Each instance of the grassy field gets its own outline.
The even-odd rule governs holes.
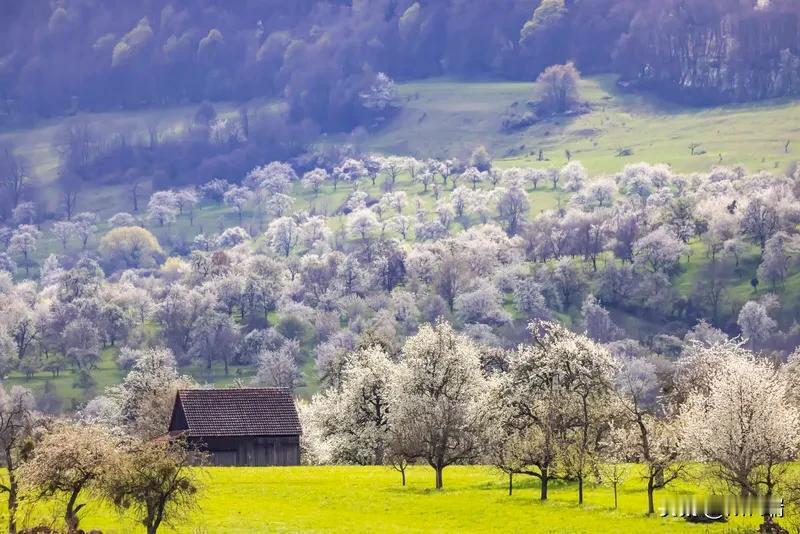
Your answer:
[[[87,388],[79,387],[77,382],[78,374],[71,368],[63,369],[57,377],[47,371],[39,371],[29,377],[19,371],[15,371],[1,381],[4,386],[19,385],[31,389],[38,399],[44,392],[49,391],[60,400],[60,406],[57,411],[64,412],[71,412],[82,407],[88,400],[102,393],[106,387],[118,384],[127,372],[119,367],[116,362],[118,348],[110,347],[102,350],[101,357],[96,368],[90,371],[94,384]],[[182,373],[190,375],[200,384],[212,384],[219,387],[230,385],[235,379],[249,380],[255,373],[252,366],[230,365],[228,376],[224,374],[223,363],[216,361],[209,372],[201,362],[180,369]]]
[[[554,483],[548,503],[538,502],[538,485],[528,478],[518,480],[513,496],[508,496],[505,476],[490,468],[455,466],[444,471],[445,490],[433,491],[433,470],[419,466],[409,468],[407,488],[401,487],[399,474],[389,468],[337,466],[333,467],[250,468],[208,468],[200,475],[204,488],[198,508],[164,531],[191,534],[238,534],[262,532],[513,532],[609,533],[630,532],[745,532],[758,524],[757,518],[733,518],[726,524],[696,525],[677,518],[647,517],[643,483],[633,465],[629,480],[619,489],[619,510],[613,510],[613,495],[610,487],[590,486],[583,506],[576,505],[576,487],[572,484]],[[96,528],[107,534],[125,534],[142,531],[130,517],[122,516],[101,505],[93,504],[87,507],[81,526],[85,529]],[[51,520],[43,510],[47,506],[39,504],[33,512],[29,506],[23,510],[29,524]],[[685,483],[657,495],[657,507],[661,499],[672,494],[702,493],[698,487]],[[6,520],[0,510],[0,522]]]
[[[484,144],[500,165],[562,166],[566,161],[565,150],[570,150],[573,158],[579,160],[593,173],[616,173],[626,164],[635,162],[668,163],[678,172],[707,171],[711,166],[743,164],[752,171],[782,169],[800,153],[800,108],[796,101],[784,100],[709,108],[689,108],[661,101],[648,95],[622,93],[616,88],[613,76],[587,77],[581,84],[581,99],[589,104],[590,112],[574,117],[558,117],[510,134],[501,133],[502,116],[515,102],[520,109],[527,102],[535,99],[535,86],[531,83],[468,83],[446,80],[434,80],[400,85],[400,92],[406,100],[401,115],[381,131],[353,140],[365,147],[383,152],[428,155],[457,154],[470,151],[476,144]],[[616,157],[619,148],[632,149],[632,156]],[[700,144],[696,155],[692,156],[689,147],[690,143]],[[541,148],[547,161],[535,161]],[[785,141],[791,141],[788,153],[784,151]]]
[[[43,119],[26,128],[0,130],[0,143],[12,143],[19,155],[25,158],[29,170],[39,191],[38,202],[46,201],[48,210],[58,210],[58,191],[55,185],[59,162],[59,151],[62,143],[61,132],[63,126],[71,121],[81,121],[89,125],[94,136],[103,141],[113,136],[122,136],[132,143],[146,142],[150,129],[154,129],[160,138],[164,139],[180,135],[190,126],[198,105],[188,105],[175,107],[138,110],[134,112],[118,111],[83,113],[70,117]],[[79,202],[79,210],[104,211],[128,209],[120,207],[128,202],[126,190],[117,185],[98,185],[82,192]],[[240,104],[231,102],[218,102],[213,105],[219,117],[228,118],[237,115]],[[248,104],[251,110],[259,111],[272,106],[272,102],[259,99]]]

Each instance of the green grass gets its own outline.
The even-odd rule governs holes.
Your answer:
[[[198,105],[189,105],[133,111],[115,111],[82,113],[73,117],[62,117],[38,120],[27,128],[17,128],[0,131],[0,143],[12,142],[18,154],[24,157],[40,191],[36,201],[45,202],[48,210],[54,211],[58,209],[58,191],[55,185],[59,163],[59,148],[62,142],[62,127],[72,121],[83,121],[89,125],[92,135],[101,141],[111,136],[122,136],[129,142],[139,143],[148,141],[150,128],[155,128],[162,139],[180,135],[190,127]],[[98,185],[81,193],[78,209],[96,211],[100,207],[119,206],[128,200],[128,192],[120,186],[108,185]],[[214,103],[218,116],[224,118],[234,117],[241,106],[234,102]],[[274,102],[258,99],[247,104],[251,111],[258,112],[274,107]]]
[[[538,485],[530,478],[518,477],[513,496],[508,496],[505,475],[486,467],[453,466],[444,471],[444,491],[433,490],[433,470],[419,466],[409,468],[407,488],[400,487],[400,474],[384,467],[330,467],[248,468],[208,468],[200,476],[204,487],[198,508],[180,521],[175,529],[165,528],[163,532],[231,534],[262,532],[571,532],[613,533],[626,532],[739,532],[759,524],[756,518],[733,518],[726,524],[694,525],[677,518],[647,517],[643,481],[634,475],[619,489],[619,510],[614,510],[612,489],[602,486],[592,486],[587,489],[583,507],[576,504],[577,492],[574,484],[553,483],[549,502],[538,501]],[[101,504],[90,504],[80,525],[85,529],[96,528],[107,534],[119,534],[143,531],[128,517],[120,516]],[[656,506],[668,494],[703,493],[696,485],[675,485],[668,493],[657,493]],[[35,510],[23,507],[38,522],[47,517],[41,504]]]
[[[106,387],[118,384],[127,372],[119,367],[115,361],[119,349],[110,347],[102,350],[101,357],[96,368],[90,371],[95,383],[94,388],[82,389],[75,385],[77,374],[73,369],[69,368],[61,371],[58,377],[47,371],[40,371],[27,378],[22,372],[15,371],[2,381],[3,385],[10,386],[19,385],[31,389],[38,399],[49,384],[57,397],[61,399],[61,412],[70,412],[82,406],[85,402],[102,393]],[[197,362],[189,366],[181,368],[180,372],[191,376],[201,384],[211,384],[218,387],[229,386],[236,378],[247,381],[255,374],[255,366],[229,365],[229,373],[225,376],[222,362],[214,361],[210,373],[203,362]]]
[[[581,161],[593,173],[616,173],[626,164],[642,161],[670,164],[678,172],[704,171],[718,164],[731,165],[742,164],[752,171],[782,169],[800,153],[800,131],[796,125],[800,116],[800,108],[795,101],[783,100],[708,108],[692,108],[675,105],[644,94],[627,94],[619,91],[612,76],[587,77],[581,84],[581,98],[591,106],[591,112],[574,117],[557,117],[510,134],[501,133],[502,115],[516,102],[520,108],[528,101],[535,99],[535,85],[527,82],[501,82],[469,83],[439,79],[400,85],[400,91],[406,100],[400,115],[383,130],[366,136],[347,139],[367,148],[383,152],[428,155],[462,154],[483,143],[501,166],[560,166],[566,163],[565,150],[570,150],[573,158]],[[691,156],[689,143],[699,143],[704,154]],[[631,148],[633,156],[617,157],[617,148]],[[547,161],[535,161],[541,148]],[[792,141],[789,153],[784,153],[784,142]]]
[[[126,372],[118,368],[115,360],[117,353],[117,348],[107,348],[102,350],[101,357],[96,368],[90,372],[96,383],[93,388],[86,390],[78,388],[74,385],[78,374],[71,369],[61,370],[58,377],[49,372],[41,371],[36,373],[30,378],[17,371],[14,372],[2,382],[8,386],[19,385],[32,389],[38,398],[48,384],[52,387],[55,394],[62,402],[61,408],[68,411],[74,409],[102,391],[105,387],[118,384]]]

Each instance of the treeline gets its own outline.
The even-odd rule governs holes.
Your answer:
[[[5,4],[0,29],[0,107],[4,114],[51,115],[86,110],[150,107],[206,100],[247,100],[260,96],[286,97],[294,119],[311,119],[327,131],[374,125],[381,118],[363,97],[381,71],[399,80],[440,75],[532,79],[548,65],[574,60],[582,72],[619,72],[624,79],[694,103],[755,99],[797,93],[799,6],[790,0],[753,1],[603,0],[597,1],[509,0],[490,4],[455,0],[343,2],[261,0],[244,4],[210,4],[198,1],[175,3],[159,0],[133,4],[126,2],[63,2],[56,4],[37,0]]]
[[[659,0],[645,3],[636,13],[630,25],[618,42],[614,52],[615,68],[624,78],[640,86],[653,89],[669,97],[695,104],[753,100],[798,94],[800,85],[800,5],[790,0],[769,0],[758,2],[740,2],[736,0],[697,1]]]

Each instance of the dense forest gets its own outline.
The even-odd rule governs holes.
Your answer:
[[[472,79],[503,78],[532,80],[547,66],[572,60],[584,72],[617,72],[625,86],[649,88],[669,97],[697,104],[751,100],[797,93],[800,4],[789,0],[503,0],[497,3],[462,0],[295,1],[265,0],[231,3],[196,0],[177,3],[160,0],[137,2],[84,0],[34,1],[2,3],[0,21],[0,117],[65,114],[83,110],[134,108],[211,100],[247,101],[255,97],[284,97],[289,103],[293,120],[311,120],[325,130],[348,130],[375,120],[360,97],[383,71],[397,81],[443,75]]]

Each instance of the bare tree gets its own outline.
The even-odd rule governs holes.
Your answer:
[[[3,186],[7,191],[11,201],[10,206],[12,210],[19,205],[23,191],[29,179],[26,163],[21,157],[14,154],[13,147],[7,145],[0,147],[0,186]]]
[[[62,132],[64,145],[62,148],[62,152],[67,164],[76,170],[82,170],[86,168],[92,160],[95,142],[93,133],[87,121],[77,121],[67,126]]]
[[[81,177],[68,169],[61,168],[59,176],[59,184],[61,191],[61,201],[65,215],[68,221],[72,219],[72,217],[77,210],[78,198],[83,187],[83,183]]]

